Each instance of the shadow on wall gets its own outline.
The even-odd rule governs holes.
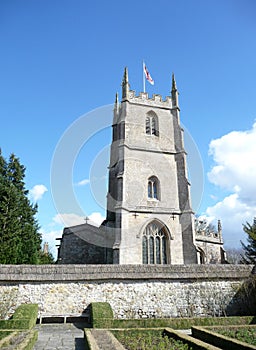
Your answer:
[[[255,274],[251,274],[249,278],[245,280],[241,287],[239,288],[229,304],[226,309],[226,314],[230,316],[236,315],[237,316],[247,316],[256,315],[256,276]],[[256,317],[253,318],[252,324],[256,324]]]

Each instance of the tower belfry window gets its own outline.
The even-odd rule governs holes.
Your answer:
[[[152,135],[159,136],[158,124],[158,120],[156,115],[152,113],[151,115],[151,113],[146,116],[146,134],[148,135]]]
[[[150,119],[147,115],[146,120],[146,134],[149,134],[150,136],[151,132]]]
[[[158,199],[158,201],[160,196],[159,189],[159,183],[158,179],[154,176],[148,179],[148,198],[151,199]]]
[[[151,120],[151,126],[152,128],[151,129],[152,135],[156,135],[157,131],[156,128],[156,121],[155,117],[152,117]]]

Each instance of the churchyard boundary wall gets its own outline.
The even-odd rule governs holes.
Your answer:
[[[225,265],[76,265],[0,265],[0,303],[15,309],[23,303],[39,304],[39,317],[56,316],[77,316],[87,313],[91,302],[109,302],[114,313],[114,317],[120,319],[143,318],[215,316],[250,314],[250,306],[245,292],[242,296],[240,292],[243,282],[250,278],[253,269],[253,265]]]

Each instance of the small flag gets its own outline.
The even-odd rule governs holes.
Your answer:
[[[146,63],[143,63],[143,67],[146,79],[151,85],[154,85],[154,81],[151,76],[145,64]]]

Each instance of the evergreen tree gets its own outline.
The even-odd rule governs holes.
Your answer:
[[[247,240],[247,245],[242,242],[241,242],[244,252],[244,256],[242,256],[241,263],[248,264],[256,264],[256,216],[253,221],[253,223],[251,226],[247,221],[246,225],[243,225],[243,229],[246,234],[248,235]]]
[[[35,218],[37,211],[37,206],[30,203],[24,181],[25,175],[25,167],[21,165],[19,159],[12,153],[7,162],[0,153],[0,263],[5,264],[33,264],[40,263],[41,245],[41,236],[38,230],[38,224]]]
[[[39,264],[44,264],[42,265],[48,264],[52,264],[54,263],[54,259],[53,255],[49,252],[47,253],[43,253],[45,252],[41,251],[39,257]]]
[[[6,162],[3,156],[2,157],[2,152],[0,147],[0,176],[4,174],[5,174],[6,166]]]

